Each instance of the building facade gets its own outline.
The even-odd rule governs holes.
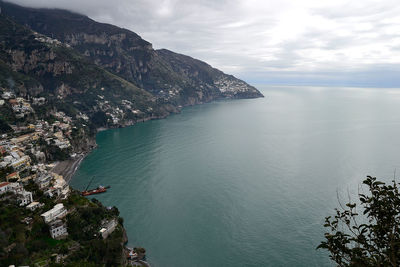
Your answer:
[[[63,217],[67,214],[67,210],[66,209],[62,203],[58,203],[60,204],[57,204],[50,210],[42,214],[41,215],[41,216],[47,224],[48,223],[55,220]]]
[[[50,234],[53,239],[60,239],[68,235],[67,228],[66,224],[64,222],[60,220],[55,220],[50,226]]]

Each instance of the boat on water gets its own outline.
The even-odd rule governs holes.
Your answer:
[[[90,195],[103,193],[107,191],[110,187],[111,186],[103,186],[101,185],[94,189],[88,190],[88,189],[94,178],[94,176],[93,176],[86,188],[85,190],[81,192],[81,195],[84,196],[88,196]]]
[[[82,191],[81,194],[83,196],[87,196],[95,194],[103,193],[107,191],[108,188],[110,188],[110,186],[105,187],[103,186],[99,186],[95,189]]]

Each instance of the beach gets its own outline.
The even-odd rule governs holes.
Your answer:
[[[78,154],[73,158],[68,160],[57,162],[55,167],[52,170],[53,172],[63,176],[65,181],[69,183],[74,174],[78,168],[83,159],[85,158],[86,154]]]

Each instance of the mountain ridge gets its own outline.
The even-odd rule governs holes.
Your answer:
[[[184,66],[171,64],[171,60],[182,61],[182,55],[173,52],[166,55],[166,49],[154,50],[151,43],[143,39],[132,31],[109,24],[101,23],[95,21],[86,16],[59,9],[39,9],[27,8],[4,2],[0,2],[3,12],[21,24],[29,27],[33,30],[50,37],[55,38],[70,46],[83,55],[89,58],[96,64],[144,89],[159,98],[176,106],[190,105],[207,102],[221,98],[247,98],[262,97],[261,93],[255,88],[242,81],[224,73],[199,60],[189,57],[192,60],[186,60]],[[222,80],[229,80],[230,90],[220,90]],[[203,74],[200,78],[196,76],[197,71]],[[199,61],[204,65],[199,69]],[[187,69],[191,70],[188,76]],[[240,90],[235,90],[237,86]]]
[[[154,50],[151,44],[132,31],[109,24],[97,22],[84,15],[60,9],[46,9],[26,8],[10,3],[0,1],[1,14],[0,45],[0,90],[4,93],[14,93],[23,97],[45,97],[46,105],[36,112],[33,117],[42,119],[48,117],[52,110],[59,110],[81,122],[76,126],[83,131],[82,135],[92,139],[98,128],[108,128],[121,127],[152,119],[163,118],[172,113],[177,113],[185,106],[204,103],[219,99],[257,98],[263,96],[256,88],[197,59],[165,49]],[[0,119],[5,123],[12,125],[24,124],[24,120],[16,118],[13,114],[11,104],[0,107],[3,114]],[[94,142],[79,142],[78,148],[84,146],[86,151]]]
[[[45,119],[49,117],[51,112],[56,110],[65,112],[69,116],[77,118],[76,125],[84,136],[94,136],[97,127],[118,127],[128,125],[151,118],[162,118],[173,112],[179,112],[176,108],[167,103],[158,103],[153,95],[118,76],[96,65],[69,47],[55,40],[33,32],[0,14],[0,89],[3,93],[9,93],[28,99],[42,97],[46,98],[46,104],[35,108],[32,116],[36,119]],[[12,125],[21,125],[32,122],[29,117],[18,119],[13,115],[12,104],[6,103],[1,106],[1,119]],[[87,117],[86,121],[78,118]],[[83,142],[83,146],[91,142]]]

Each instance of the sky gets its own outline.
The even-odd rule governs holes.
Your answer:
[[[234,75],[251,83],[286,84],[385,87],[400,87],[400,5],[398,0],[364,0],[360,1],[326,0],[96,0],[8,0],[21,5],[35,7],[62,8],[78,12],[98,21],[109,23],[132,30],[148,41],[152,43],[154,48],[165,48],[200,59],[225,72]]]

